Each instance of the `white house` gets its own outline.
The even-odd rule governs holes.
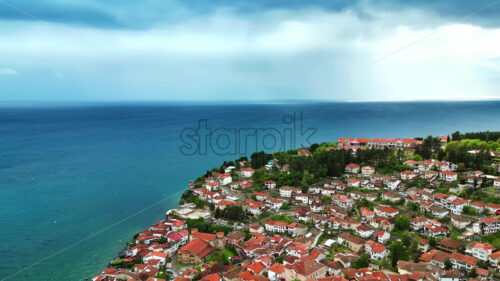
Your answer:
[[[500,179],[495,179],[494,182],[494,187],[495,187],[499,188],[500,186]]]
[[[248,168],[243,168],[242,171],[242,175],[245,177],[251,177],[253,174],[255,170],[253,168],[247,167]]]
[[[265,187],[269,189],[272,189],[276,188],[276,182],[272,180],[268,180],[264,182]]]
[[[374,232],[374,231],[368,228],[365,224],[360,224],[362,225],[357,226],[355,230],[356,234],[363,238],[367,238],[371,236]]]
[[[283,265],[279,263],[275,263],[267,269],[267,274],[270,281],[276,281],[281,280],[285,278],[285,269]]]
[[[383,259],[388,256],[387,255],[387,248],[383,245],[374,241],[370,240],[365,243],[365,249],[366,253],[370,256],[371,259],[379,260]]]
[[[269,201],[271,205],[271,208],[275,210],[279,210],[282,206],[283,205],[283,201],[279,199],[277,199],[271,198]]]
[[[376,242],[383,244],[387,242],[390,238],[390,234],[388,232],[382,231],[377,232],[373,233],[373,235],[377,241]]]
[[[386,178],[385,180],[384,178],[384,183],[387,187],[388,189],[393,190],[397,189],[400,185],[402,183],[398,180],[393,178]]]
[[[377,216],[385,218],[392,218],[396,217],[399,213],[399,211],[398,210],[388,206],[383,205],[379,205],[374,207],[374,210]]]
[[[287,233],[288,231],[287,223],[286,222],[282,222],[270,220],[268,220],[265,224],[264,226],[266,231],[270,232],[279,233]]]
[[[400,176],[403,181],[409,181],[417,177],[417,173],[413,171],[409,170],[407,170],[400,173]]]
[[[159,265],[164,265],[166,260],[167,255],[166,254],[162,252],[152,251],[153,252],[149,252],[143,259],[143,260],[146,265],[149,261],[153,260],[157,260],[159,261]]]
[[[457,179],[457,174],[456,172],[448,171],[443,171],[439,173],[440,179],[444,181],[449,182],[456,181]]]
[[[283,186],[279,188],[280,196],[283,197],[291,198],[294,190],[295,189],[289,186]]]
[[[468,244],[466,248],[465,253],[471,255],[479,260],[488,261],[488,257],[492,254],[495,249],[496,248],[487,243],[473,242],[472,242]]]
[[[358,179],[354,178],[350,179],[347,179],[348,186],[351,187],[358,187],[360,186],[360,182],[362,182]]]
[[[219,176],[219,180],[221,185],[226,185],[231,183],[232,182],[232,178],[230,174],[228,173],[224,173]]]
[[[375,168],[371,166],[363,166],[361,169],[361,174],[364,176],[369,176],[374,174],[375,172]]]
[[[352,163],[347,165],[346,164],[345,171],[347,173],[355,174],[359,172],[360,166],[357,164]]]

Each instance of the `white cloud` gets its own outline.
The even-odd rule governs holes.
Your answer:
[[[14,69],[8,68],[0,68],[0,75],[14,75],[18,74]]]
[[[318,10],[294,12],[272,12],[243,16],[220,12],[211,17],[188,21],[180,24],[159,26],[148,30],[107,30],[71,27],[41,23],[20,24],[8,29],[0,29],[0,60],[19,69],[56,68],[65,74],[65,80],[85,85],[87,95],[102,88],[103,81],[120,94],[115,98],[146,99],[168,99],[181,97],[191,99],[307,98],[355,100],[432,99],[438,97],[443,99],[475,97],[499,97],[490,85],[499,78],[500,29],[487,29],[471,25],[442,23],[436,16],[416,11],[408,11],[397,14],[370,12],[370,19],[363,19],[350,12],[330,13]],[[425,36],[431,32],[435,34],[363,70],[350,75],[355,70],[407,44]],[[432,26],[424,24],[416,26],[416,22],[424,23],[433,22]]]

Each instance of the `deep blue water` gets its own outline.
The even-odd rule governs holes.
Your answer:
[[[197,128],[199,119],[206,119],[210,128],[275,128],[281,132],[290,127],[286,115],[303,116],[303,127],[318,129],[310,140],[314,142],[334,141],[339,137],[409,137],[450,134],[455,131],[500,130],[500,102],[345,103],[250,105],[129,105],[17,106],[0,107],[0,259],[0,280],[5,277],[45,258],[43,262],[34,265],[9,280],[80,280],[98,273],[135,233],[162,218],[165,210],[176,205],[180,191],[186,187],[188,182],[226,159],[233,159],[239,156],[217,155],[209,150],[206,155],[184,155],[178,150],[181,145],[180,135],[184,128]],[[167,196],[171,197],[154,207],[54,256],[52,254],[127,217]],[[255,150],[255,141],[249,140],[248,152]],[[227,144],[222,137],[221,145]]]

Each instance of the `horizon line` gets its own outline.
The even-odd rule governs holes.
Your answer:
[[[424,103],[459,102],[489,102],[500,101],[500,97],[496,98],[489,98],[445,99],[403,99],[381,100],[339,100],[317,99],[281,99],[259,100],[174,100],[73,100],[75,101],[66,100],[0,100],[0,107],[6,107],[28,105],[34,106],[39,105],[41,106],[46,105],[91,105],[89,104],[100,105],[113,104],[117,105],[121,104],[125,105],[136,104],[145,104],[149,105],[156,104],[188,104],[199,105],[208,104],[212,105],[216,103],[223,105],[238,104],[242,105],[247,104],[280,104],[315,103],[411,103],[416,103],[420,102]]]

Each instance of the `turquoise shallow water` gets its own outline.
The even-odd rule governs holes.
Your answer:
[[[47,259],[27,269],[9,280],[80,280],[98,273],[121,248],[124,242],[136,232],[162,218],[165,210],[177,204],[179,192],[186,187],[189,181],[225,160],[239,157],[227,155],[217,155],[210,151],[205,155],[184,155],[178,150],[183,144],[179,137],[184,128],[197,127],[199,119],[206,119],[210,128],[275,128],[281,132],[291,126],[284,123],[284,115],[302,114],[304,127],[318,129],[310,140],[316,142],[329,141],[348,136],[373,137],[408,137],[447,134],[456,131],[500,130],[500,102],[468,102],[442,103],[349,103],[246,105],[133,105],[13,106],[0,108],[0,258],[0,280],[42,259]],[[172,198],[53,257],[52,254],[129,216],[167,196]],[[251,141],[247,146],[248,152],[256,151],[255,143]]]

